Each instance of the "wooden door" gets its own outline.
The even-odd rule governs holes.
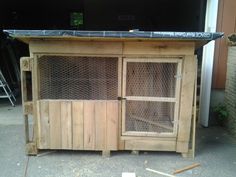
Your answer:
[[[177,128],[179,105],[180,82],[181,76],[181,70],[182,60],[178,58],[124,58],[123,63],[123,68],[122,109],[122,136],[165,136],[176,137],[177,132]]]

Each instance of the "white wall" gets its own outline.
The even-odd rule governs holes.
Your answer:
[[[211,93],[212,77],[213,65],[214,55],[215,41],[212,41],[206,45],[203,49],[202,68],[201,82],[200,99],[200,105],[199,118],[200,124],[204,126],[204,127],[208,127],[209,116],[210,100]],[[217,19],[218,7],[218,0],[208,0],[207,3],[206,15],[205,20],[205,32],[216,32]]]

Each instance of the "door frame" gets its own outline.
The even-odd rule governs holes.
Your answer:
[[[177,137],[178,124],[179,114],[179,107],[181,87],[182,68],[182,64],[183,58],[178,56],[174,56],[172,57],[164,58],[166,57],[145,58],[133,58],[131,57],[127,58],[123,58],[123,62],[122,83],[122,132],[122,136],[139,136],[143,137],[147,136],[156,137]],[[128,62],[153,63],[177,63],[177,72],[175,76],[176,78],[175,97],[162,97],[132,96],[126,96],[126,89],[127,67],[127,63],[130,63]],[[141,101],[145,101],[166,102],[170,102],[175,103],[174,112],[174,123],[173,132],[169,133],[146,132],[141,132],[127,131],[125,130],[126,120],[126,100]]]

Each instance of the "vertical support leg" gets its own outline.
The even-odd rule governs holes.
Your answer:
[[[197,99],[197,67],[198,69],[197,61],[197,57],[196,59],[196,70],[194,86],[195,86],[194,89],[194,97],[193,108],[192,125],[192,130],[191,145],[191,149],[186,153],[182,153],[182,157],[187,158],[189,158],[194,159],[195,155],[195,148],[196,132],[196,115]]]
[[[102,152],[102,156],[105,157],[110,157],[110,150],[103,150]]]
[[[33,106],[33,102],[31,102],[28,100],[27,93],[27,83],[26,72],[28,71],[32,72],[32,65],[31,67],[32,60],[31,58],[27,58],[23,57],[22,59],[21,57],[21,82],[22,98],[22,102],[24,118],[25,134],[26,150],[26,154],[29,155],[37,155],[38,151],[36,141],[36,132],[35,125],[36,123],[34,119],[33,124],[33,131],[32,140],[30,140],[30,138],[29,133],[30,135],[29,128],[29,119],[28,115],[33,115],[34,117],[33,113],[35,108]],[[28,108],[31,107],[31,109]]]

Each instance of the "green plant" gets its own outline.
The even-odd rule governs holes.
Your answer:
[[[229,113],[225,104],[221,103],[219,103],[219,104],[214,107],[213,106],[213,111],[216,115],[216,119],[220,125],[224,125],[224,124],[227,119],[229,115]]]

